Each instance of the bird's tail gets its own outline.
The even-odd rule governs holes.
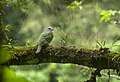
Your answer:
[[[42,47],[38,45],[38,47],[36,51],[36,55],[37,54],[41,51]]]

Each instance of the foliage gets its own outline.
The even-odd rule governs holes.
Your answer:
[[[10,58],[11,58],[10,53],[8,48],[2,48],[1,50],[2,52],[0,54],[0,64],[7,62]]]
[[[52,78],[56,78],[59,82],[65,82],[63,81],[72,82],[85,81],[87,77],[88,79],[90,75],[90,69],[86,67],[84,70],[84,67],[80,67],[76,65],[68,64],[58,64],[52,63],[50,64],[40,64],[40,66],[34,66],[34,67],[33,70],[35,67],[36,71],[35,70],[34,72],[31,67],[33,67],[33,66],[17,67],[16,71],[15,71],[18,76],[23,76],[32,81],[33,82],[49,82],[50,78],[50,73],[54,73],[56,75]],[[32,69],[28,69],[28,71],[25,70],[28,68],[30,68]],[[22,69],[20,70],[17,69]]]
[[[116,14],[120,14],[120,11],[114,10],[109,10],[105,11],[107,10],[102,10],[100,13],[101,17],[102,16],[100,20],[100,22],[104,21],[107,22],[111,20],[115,17]]]
[[[25,4],[27,3],[27,0],[26,1],[22,0],[6,0],[2,1],[3,6],[7,6],[10,7],[11,6],[14,11],[17,7],[20,7],[26,10],[28,10],[28,9]]]
[[[84,0],[84,2],[79,1],[81,0],[76,1],[70,0],[17,0],[4,0],[2,1],[3,7],[3,9],[0,9],[0,11],[2,10],[2,13],[4,17],[0,17],[4,20],[4,26],[1,22],[2,31],[4,31],[5,32],[0,32],[2,35],[2,40],[4,37],[7,38],[7,42],[5,38],[5,43],[3,44],[7,44],[9,43],[12,45],[25,45],[28,41],[30,45],[34,44],[34,46],[37,42],[37,40],[39,35],[45,27],[50,25],[54,27],[55,28],[54,33],[54,39],[51,44],[55,46],[73,46],[80,47],[95,48],[96,44],[95,40],[99,37],[99,41],[97,41],[98,45],[102,47],[109,46],[111,46],[111,44],[115,39],[116,36],[120,36],[120,34],[119,30],[120,30],[119,26],[115,25],[117,23],[115,22],[119,23],[119,16],[120,12],[116,9],[120,9],[119,2],[120,1],[108,0],[98,0],[102,2],[100,3],[94,0]],[[16,71],[16,74],[24,76],[32,81],[49,81],[49,77],[50,72],[54,72],[58,74],[59,75],[55,77],[60,81],[68,81],[68,82],[72,81],[77,82],[81,80],[82,81],[87,79],[89,75],[91,70],[87,71],[87,69],[83,70],[80,68],[76,66],[70,65],[65,65],[50,64],[46,65],[41,65],[41,70],[35,71],[36,67],[32,66],[34,71],[21,71],[19,67]],[[7,61],[10,57],[2,58],[9,54],[8,50],[4,49],[2,54],[2,56],[0,52],[0,61],[4,61],[3,62]],[[120,46],[118,46],[120,43],[120,39],[119,37],[112,49],[112,50],[116,51],[120,51]],[[98,82],[100,82],[107,81],[108,77],[100,77],[102,78],[98,78]],[[22,77],[17,77],[12,71],[11,75],[13,80],[15,80]],[[97,11],[101,8],[101,13]],[[112,21],[112,19],[114,23],[109,23],[109,21]],[[7,74],[5,76],[7,77],[7,75],[10,76],[8,72]],[[28,70],[32,67],[27,67]],[[25,79],[23,78],[22,78],[21,82]],[[82,4],[85,3],[87,4]],[[70,10],[72,9],[73,11]],[[106,23],[103,22],[105,21]],[[23,68],[25,67],[24,65]]]
[[[1,44],[6,44],[6,43],[9,39],[7,33],[10,32],[9,27],[10,29],[10,25],[9,24],[5,25],[4,18],[4,17],[6,14],[4,9],[5,7],[9,7],[12,6],[12,8],[15,8],[16,4],[14,6],[13,0],[12,1],[11,3],[10,0],[3,0],[1,1],[0,2],[0,64],[3,63],[4,63],[10,59],[11,58],[10,53],[12,52],[9,52],[9,49],[1,48]],[[23,77],[17,77],[15,73],[9,69],[2,66],[0,66],[0,82],[30,82],[28,80]],[[24,4],[22,3],[25,1],[17,0],[19,5],[19,6],[23,7]],[[25,7],[24,8],[25,10]]]
[[[58,64],[52,63],[50,64],[41,64],[38,66],[34,65],[30,66],[16,66],[18,67],[13,66],[10,68],[14,69],[15,72],[17,76],[21,76],[26,78],[32,82],[49,82],[50,78],[50,74],[51,72],[55,74],[55,76],[53,78],[57,79],[59,82],[77,82],[81,81],[79,82],[87,81],[85,80],[90,78],[91,71],[92,72],[96,69],[86,67],[84,66],[80,66],[73,64],[75,65],[71,64]],[[101,70],[101,75],[102,73],[103,77],[97,77],[97,82],[101,82],[105,81],[104,82],[108,81],[108,75],[104,75],[106,74],[105,73],[107,74],[108,70],[103,70],[102,72]],[[111,82],[115,82],[119,81],[119,79],[112,77],[111,78]],[[117,74],[113,71],[115,70],[111,70],[111,73],[117,76]]]
[[[82,2],[80,1],[81,2],[75,1],[74,1],[68,6],[66,7],[69,9],[73,9],[77,8],[82,9],[82,5],[81,7]]]
[[[102,48],[104,48],[106,43],[105,39],[104,41],[103,39],[100,43],[97,39],[96,43],[99,44],[95,46],[99,46],[98,45]]]
[[[16,76],[15,72],[14,72],[11,70],[7,68],[0,68],[0,74],[2,70],[2,79],[1,77],[2,81],[3,82],[31,82],[29,81],[23,77],[17,76]]]

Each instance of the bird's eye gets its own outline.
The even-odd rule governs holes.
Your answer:
[[[53,28],[51,27],[46,28],[49,30],[53,30]]]
[[[53,28],[48,28],[50,30]]]

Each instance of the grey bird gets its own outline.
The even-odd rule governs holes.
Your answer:
[[[53,28],[50,26],[46,28],[41,34],[39,38],[39,41],[37,45],[38,47],[36,51],[36,54],[38,54],[41,50],[43,46],[50,45],[48,44],[52,41],[53,37]]]

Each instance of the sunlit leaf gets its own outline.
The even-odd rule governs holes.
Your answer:
[[[81,2],[75,1],[73,1],[68,7],[67,5],[67,9],[73,9],[77,8],[82,9],[82,5],[81,7],[82,2],[80,1]]]
[[[10,30],[9,31],[10,25],[8,25],[10,24],[6,25],[5,30],[9,32]]]
[[[105,46],[106,42],[107,41],[103,40],[101,42],[102,46]]]
[[[0,70],[1,70],[3,74],[2,78],[2,82],[30,82],[28,80],[23,77],[16,76],[15,72],[14,72],[8,68],[3,68],[1,69]]]
[[[101,43],[97,40],[96,39],[96,43],[101,47],[102,47]]]
[[[116,10],[111,10],[105,11],[107,10],[102,10],[100,13],[101,17],[102,16],[100,20],[100,22],[104,21],[107,22],[111,20],[112,18],[117,12]]]

